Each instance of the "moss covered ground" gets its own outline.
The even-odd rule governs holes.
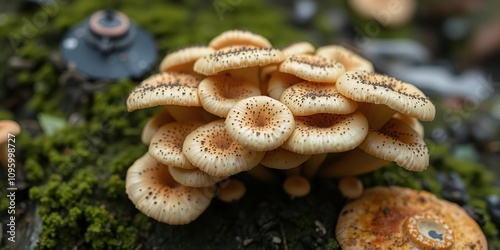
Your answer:
[[[281,186],[284,176],[276,171],[274,181],[264,182],[244,174],[237,175],[248,187],[244,198],[236,203],[228,204],[215,200],[204,214],[191,224],[183,226],[171,226],[156,222],[136,210],[125,194],[124,182],[126,170],[133,162],[147,151],[147,146],[140,143],[140,133],[147,119],[155,112],[154,108],[128,113],[125,104],[126,97],[138,80],[124,79],[114,83],[104,82],[104,87],[68,109],[68,89],[60,86],[59,78],[63,70],[47,58],[58,49],[58,42],[66,30],[99,8],[118,8],[154,35],[161,56],[179,47],[197,43],[206,43],[217,34],[231,28],[249,29],[265,36],[277,47],[294,41],[308,39],[304,32],[288,25],[285,13],[260,1],[223,1],[205,2],[189,1],[183,5],[177,2],[124,0],[115,2],[93,1],[56,1],[52,12],[44,7],[5,14],[0,32],[0,48],[11,47],[15,49],[1,51],[0,62],[14,55],[31,60],[34,65],[28,69],[11,69],[6,66],[0,67],[0,79],[7,84],[0,85],[0,99],[8,100],[10,95],[17,93],[29,93],[21,97],[22,103],[0,110],[0,119],[37,120],[42,130],[24,131],[18,138],[18,153],[25,177],[22,181],[26,186],[20,193],[18,220],[20,231],[22,223],[27,226],[19,234],[17,247],[43,249],[178,249],[213,249],[340,249],[334,237],[337,215],[345,202],[336,187],[336,180],[318,178],[313,181],[311,194],[304,198],[290,199],[282,190]],[[485,196],[500,192],[493,187],[493,177],[480,164],[459,160],[449,155],[447,146],[428,141],[432,155],[431,167],[423,173],[410,173],[392,165],[361,177],[366,187],[381,185],[397,185],[428,190],[440,196],[441,186],[434,176],[439,172],[457,172],[468,186],[469,204],[485,215],[484,231],[492,248],[500,248],[499,234],[485,210]],[[22,33],[27,20],[31,22],[38,11],[46,12],[50,20],[44,25],[40,25],[30,37]],[[226,9],[221,17],[214,6],[214,2],[238,4]],[[0,211],[6,211],[8,202],[3,194],[0,198]],[[67,122],[75,114],[82,118],[77,122]],[[5,234],[2,240],[2,247],[7,249]],[[1,190],[5,190],[5,183],[1,182]],[[179,29],[188,26],[190,30]]]

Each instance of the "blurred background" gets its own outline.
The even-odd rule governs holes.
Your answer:
[[[339,1],[312,0],[268,1],[258,0],[162,1],[158,0],[142,1],[125,0],[121,1],[21,0],[16,1],[0,0],[0,120],[11,119],[18,121],[26,134],[19,137],[27,145],[20,153],[24,159],[54,162],[62,156],[72,155],[73,151],[56,152],[48,156],[40,149],[65,148],[60,144],[31,140],[39,135],[57,136],[57,130],[75,126],[87,126],[83,137],[93,141],[92,132],[102,130],[98,121],[124,116],[123,102],[114,102],[142,79],[157,72],[157,66],[162,58],[171,51],[193,44],[207,44],[213,37],[229,29],[246,29],[262,35],[269,39],[276,48],[298,41],[307,41],[318,47],[323,45],[340,44],[362,55],[374,63],[376,70],[416,85],[432,98],[438,110],[435,121],[425,123],[427,143],[446,145],[449,154],[456,158],[484,165],[500,177],[500,3],[494,0],[361,0]],[[98,10],[119,10],[129,19],[141,41],[134,44],[126,39],[122,41],[97,41],[100,54],[114,59],[102,64],[99,56],[93,56],[91,49],[80,51],[74,50],[76,43],[87,41],[79,32],[84,29],[89,17]],[[25,187],[24,199],[42,197],[28,192],[29,186],[45,184],[53,172],[62,172],[62,179],[67,180],[76,173],[74,169],[60,169],[58,165],[49,171],[29,160],[26,167],[28,173],[20,173],[19,184]],[[98,137],[99,142],[113,143],[121,135],[138,138],[140,126],[131,122],[143,122],[148,115],[131,114],[127,122],[115,124],[116,131]],[[102,161],[74,150],[82,163]],[[126,54],[116,53],[108,46],[124,46]],[[117,180],[123,179],[124,167],[116,170]],[[500,178],[494,178],[495,185],[500,188]],[[23,212],[28,213],[32,209],[28,205]],[[89,68],[81,65],[98,65]],[[98,152],[106,150],[99,147]]]

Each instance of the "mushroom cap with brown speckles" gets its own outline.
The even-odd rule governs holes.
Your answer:
[[[256,66],[265,66],[265,65],[281,63],[285,58],[284,54],[279,49],[273,48],[263,48],[251,46],[230,46],[219,50],[209,55],[203,57],[197,60],[194,65],[194,71],[204,75],[214,75],[225,70],[246,68]]]
[[[190,187],[209,187],[214,185],[218,182],[223,180],[228,177],[218,177],[212,176],[204,172],[197,168],[191,169],[186,169],[178,168],[173,166],[169,166],[169,171],[173,179],[183,185]]]
[[[473,249],[488,249],[486,238],[481,229],[472,218],[468,216],[467,212],[456,204],[438,198],[434,195],[426,191],[420,191],[402,187],[394,186],[390,187],[376,187],[365,190],[360,198],[351,201],[343,207],[336,225],[336,237],[342,249],[348,250],[361,249]]]
[[[281,146],[286,139],[290,136],[294,129],[295,123],[293,115],[289,108],[277,100],[267,96],[254,96],[238,101],[229,112],[225,122],[227,133],[236,141],[240,144],[248,148],[259,151],[266,151],[275,149]]]
[[[371,62],[350,50],[344,47],[337,45],[329,45],[318,48],[315,54],[321,56],[332,59],[344,65],[346,72],[358,70],[361,70],[369,72],[373,72],[374,70],[373,64]]]
[[[191,169],[195,168],[184,155],[182,149],[186,136],[204,123],[200,122],[173,122],[162,126],[154,135],[150,143],[148,153],[154,158],[161,163],[169,166],[186,169]]]
[[[312,82],[307,81],[298,83],[285,89],[281,95],[279,100],[289,108],[295,116],[303,116],[321,113],[342,114],[346,114],[353,113],[358,107],[357,103],[339,93],[334,85],[328,83]]]
[[[183,73],[169,72],[164,72],[151,76],[143,81],[132,90],[127,99],[127,108],[129,112],[139,109],[143,109],[160,105],[199,106],[201,106],[198,94],[198,85],[201,79],[195,76]]]
[[[186,137],[183,146],[183,152],[191,163],[203,171],[213,176],[220,177],[225,177],[236,174],[243,171],[248,171],[258,164],[264,156],[265,152],[260,152],[253,150],[247,148],[238,143],[227,133],[223,118],[198,127]]]
[[[243,30],[230,30],[223,32],[214,38],[209,42],[209,46],[217,50],[225,47],[237,45],[243,45],[259,47],[268,48],[272,46],[268,39],[258,34],[249,31]]]
[[[318,114],[307,116],[295,116],[296,125],[292,134],[282,146],[284,148],[291,151],[302,154],[314,154],[338,152],[344,152],[352,149],[356,147],[362,142],[369,130],[367,121],[363,114],[358,111],[353,113],[344,115],[336,114]]]
[[[406,123],[400,119],[390,118],[392,119],[379,129],[370,129],[364,141],[359,146],[360,149],[376,157],[389,161],[394,161],[398,165],[408,170],[420,172],[426,169],[429,163],[429,153],[424,139]]]
[[[308,154],[299,154],[285,149],[280,147],[273,150],[267,151],[264,157],[261,161],[260,164],[265,166],[269,168],[278,169],[289,169],[297,167],[309,159],[312,156]]]
[[[309,55],[303,54],[301,55],[294,55],[290,56],[280,64],[279,69],[280,72],[289,73],[306,80],[317,82],[322,82],[335,83],[337,79],[341,74],[345,72],[345,68],[342,64],[331,59],[319,56]]]
[[[416,118],[423,121],[432,121],[435,116],[435,107],[426,95],[413,85],[408,83],[403,82],[393,77],[377,73],[360,71],[351,71],[346,73],[339,77],[336,86],[338,91],[343,95],[357,102],[362,102],[385,105],[396,111]]]
[[[229,111],[239,100],[253,96],[259,96],[261,93],[259,87],[245,78],[241,77],[234,77],[227,75],[216,75],[207,77],[201,81],[198,87],[198,93],[200,97],[200,101],[205,110],[220,117],[226,117]]]
[[[163,59],[160,64],[160,71],[181,71],[191,66],[191,70],[194,63],[197,59],[215,52],[215,49],[202,45],[192,45],[194,46],[185,47],[174,51],[166,55]]]
[[[196,219],[206,210],[215,194],[215,187],[212,186],[203,188],[187,187],[176,182],[169,173],[168,166],[159,163],[146,153],[146,154],[134,162],[132,166],[128,169],[125,182],[126,193],[136,208],[148,216],[161,222],[173,225],[179,225],[186,224]]]

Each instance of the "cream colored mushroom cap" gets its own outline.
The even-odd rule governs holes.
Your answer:
[[[264,96],[256,96],[240,100],[229,112],[225,122],[225,126],[228,134],[237,142],[247,148],[258,151],[266,151],[275,149],[281,146],[285,140],[287,140],[295,128],[295,122],[292,112],[282,103],[270,97]]]
[[[220,200],[228,203],[237,201],[241,199],[244,195],[246,191],[246,187],[242,181],[232,178],[231,178],[228,184],[220,188],[217,197]]]
[[[132,90],[127,99],[127,108],[129,112],[139,109],[143,109],[160,105],[199,106],[201,106],[198,94],[198,85],[201,79],[195,76],[183,73],[169,72],[164,72],[152,76],[143,81]]]
[[[186,136],[194,130],[205,123],[200,122],[173,122],[162,126],[154,135],[150,143],[148,153],[154,158],[162,164],[178,168],[189,169],[195,168],[186,157],[183,152],[183,146]]]
[[[305,196],[310,193],[310,189],[311,189],[309,180],[299,175],[291,175],[286,178],[283,184],[283,188],[285,192],[291,196],[292,198],[297,197],[301,197]]]
[[[318,114],[307,116],[295,116],[296,125],[292,135],[283,143],[282,147],[293,152],[301,154],[314,154],[338,152],[344,152],[352,149],[358,146],[364,139],[369,130],[367,121],[363,114],[358,111],[353,113],[344,115],[334,114]]]
[[[418,5],[418,1],[397,1],[395,2],[391,0],[349,0],[348,2],[351,7],[357,14],[366,19],[375,20],[384,26],[391,27],[398,27],[403,25],[407,23],[411,20],[415,13],[417,9]]]
[[[240,100],[253,96],[259,96],[261,93],[259,87],[255,84],[242,77],[234,77],[226,75],[216,75],[207,77],[201,81],[198,87],[198,93],[200,97],[200,101],[205,110],[220,117],[226,117],[230,109]]]
[[[364,58],[350,50],[342,46],[338,45],[329,45],[318,48],[315,54],[319,56],[327,57],[336,61],[344,65],[346,72],[358,70],[361,70],[369,72],[373,72],[374,70],[373,64],[368,60]]]
[[[273,150],[267,151],[264,157],[259,163],[269,168],[278,169],[289,169],[297,167],[309,159],[312,156],[308,154],[299,154],[285,149],[280,147]]]
[[[225,70],[248,68],[255,66],[263,66],[271,64],[281,63],[285,58],[284,54],[279,49],[271,48],[263,48],[251,46],[230,46],[219,50],[209,55],[203,57],[197,60],[194,65],[194,71],[204,75],[214,75]]]
[[[244,45],[251,46],[268,48],[272,46],[268,39],[258,34],[249,31],[243,30],[229,30],[220,34],[214,38],[209,42],[209,46],[217,50],[225,47],[237,45]]]
[[[275,99],[279,100],[281,95],[286,89],[295,84],[301,82],[305,81],[304,80],[292,74],[276,71],[272,73],[271,74],[268,83],[267,95]]]
[[[298,42],[290,44],[289,45],[282,48],[281,49],[283,53],[287,56],[303,54],[311,54],[315,51],[315,47],[310,43],[305,41],[300,41],[302,42]]]
[[[264,156],[265,152],[260,152],[253,150],[247,148],[238,143],[227,133],[223,118],[209,123],[199,127],[189,134],[186,138],[183,145],[183,152],[192,164],[210,175],[218,177],[225,177],[236,174],[243,171],[248,171],[258,164]]]
[[[346,72],[346,73],[339,77],[336,86],[338,91],[343,95],[355,101],[378,104],[383,104],[396,111],[416,118],[423,121],[432,121],[435,116],[435,107],[429,99],[419,89],[412,85],[401,81],[393,77],[371,72],[356,71]]]
[[[173,225],[179,225],[186,224],[196,219],[206,210],[215,194],[215,187],[197,188],[184,186],[178,183],[173,179],[168,170],[168,166],[161,164],[155,160],[146,153],[146,154],[134,162],[127,172],[125,183],[126,192],[129,198],[134,204],[136,208],[148,216],[161,222]]]
[[[392,187],[376,187],[365,190],[360,198],[351,201],[343,207],[336,225],[336,238],[343,250],[363,249],[376,243],[378,248],[383,249],[470,249],[472,245],[476,249],[488,249],[487,242],[482,230],[470,216],[458,205],[438,198],[434,195],[426,191],[421,191],[394,186]]]
[[[317,82],[322,82],[335,83],[337,79],[341,74],[345,72],[344,66],[340,63],[328,58],[318,56],[301,54],[303,55],[295,55],[289,56],[286,60],[281,63],[278,70],[285,73],[289,73],[306,80]]]
[[[158,129],[162,126],[168,123],[176,121],[174,119],[169,113],[166,109],[161,109],[161,110],[157,112],[148,120],[143,129],[141,133],[141,140],[143,144],[148,145],[149,145],[151,140]]]
[[[192,187],[209,187],[214,185],[218,182],[223,180],[227,177],[218,177],[212,176],[204,172],[197,168],[191,169],[185,169],[169,166],[169,171],[173,179],[181,184],[185,186]]]
[[[21,128],[19,124],[16,122],[12,120],[0,120],[0,134],[5,136],[0,136],[0,144],[7,143],[7,142],[9,138],[8,134],[17,135],[21,132]]]
[[[390,118],[392,119],[379,129],[370,129],[364,141],[359,146],[360,149],[376,157],[389,161],[394,161],[398,165],[408,170],[420,172],[426,169],[429,164],[429,153],[424,139],[406,123],[400,119]]]
[[[313,82],[305,81],[289,87],[282,93],[279,100],[289,108],[295,116],[303,116],[321,113],[342,114],[346,114],[353,113],[358,107],[357,103],[339,93],[334,85],[327,83]]]
[[[174,51],[166,55],[161,62],[160,67],[160,71],[176,71],[181,70],[185,68],[186,64],[193,64],[197,59],[215,52],[215,49],[202,45],[192,45],[194,46],[185,47]]]

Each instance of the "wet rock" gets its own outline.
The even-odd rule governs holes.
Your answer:
[[[296,0],[295,2],[294,0],[293,17],[293,22],[297,25],[301,26],[305,26],[309,25],[317,12],[317,4],[315,1],[311,0]]]
[[[441,193],[442,197],[447,200],[456,203],[461,206],[465,205],[468,201],[468,195],[466,189],[466,187],[461,178],[457,173],[453,172],[448,174],[446,173],[440,172],[436,175],[438,182],[442,185]]]
[[[480,210],[473,207],[469,205],[462,206],[462,208],[466,211],[469,216],[475,220],[478,225],[482,227],[483,226],[486,224],[486,221],[484,213]]]
[[[500,132],[499,121],[490,115],[486,113],[480,113],[473,116],[468,122],[469,126],[472,136],[473,141],[480,150],[485,150],[491,142],[495,140],[495,138],[500,138]]]
[[[487,211],[489,214],[493,223],[500,229],[500,195],[491,195],[486,198],[487,205]]]

